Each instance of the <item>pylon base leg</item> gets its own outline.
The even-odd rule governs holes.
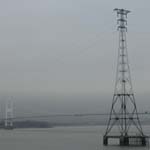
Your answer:
[[[119,145],[122,146],[145,146],[149,143],[147,141],[148,137],[146,136],[104,136],[103,139],[103,145],[106,146],[111,144],[108,142],[112,140],[110,139],[118,139],[119,141]]]
[[[120,139],[120,146],[129,146],[129,137],[123,136],[121,136]]]
[[[108,139],[105,135],[103,138],[103,145],[107,146],[108,144]]]

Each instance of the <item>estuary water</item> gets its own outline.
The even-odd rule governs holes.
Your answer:
[[[109,146],[105,147],[102,143],[102,139],[105,128],[104,126],[84,126],[82,127],[57,127],[46,129],[24,129],[4,130],[0,130],[0,149],[3,150],[136,150],[148,150],[149,148],[148,147],[142,148],[144,147],[129,147]],[[150,132],[149,126],[145,126],[143,127],[145,131],[145,132],[150,133],[149,130]]]

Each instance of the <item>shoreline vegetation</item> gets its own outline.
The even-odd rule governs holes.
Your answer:
[[[29,120],[23,120],[25,121],[15,121],[13,122],[13,126],[14,130],[16,128],[50,128],[64,126],[68,127],[71,126],[104,126],[108,124],[106,123],[100,123],[90,122],[82,123],[84,122],[78,123],[54,123],[53,121],[53,123],[46,121]],[[0,128],[2,129],[5,128],[4,122],[1,122],[0,124]],[[144,125],[150,125],[150,122],[141,122],[143,126]]]

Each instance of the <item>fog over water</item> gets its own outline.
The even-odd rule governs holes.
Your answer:
[[[149,71],[150,62],[149,58],[150,54],[150,22],[147,16],[150,12],[150,1],[146,0],[142,1],[138,0],[127,0],[125,1],[119,0],[47,0],[2,0],[0,3],[0,96],[1,112],[4,112],[4,102],[12,96],[14,103],[14,110],[15,115],[33,115],[57,113],[85,113],[108,112],[111,104],[115,81],[116,63],[118,43],[118,34],[116,30],[116,13],[112,13],[115,7],[128,9],[133,12],[129,14],[128,21],[128,48],[131,71],[133,82],[133,86],[136,96],[136,100],[138,105],[139,111],[150,111],[150,105],[149,100],[150,94],[150,69]]]

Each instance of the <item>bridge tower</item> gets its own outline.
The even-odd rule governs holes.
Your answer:
[[[118,53],[117,68],[116,77],[115,88],[112,103],[109,119],[107,126],[106,131],[103,138],[103,144],[108,146],[110,138],[111,139],[115,139],[119,140],[120,145],[124,146],[135,145],[146,146],[146,137],[143,132],[137,111],[137,108],[133,91],[132,86],[130,71],[128,58],[127,47],[126,35],[127,31],[127,16],[130,12],[129,10],[121,9],[114,9],[115,12],[117,12],[117,20],[119,36],[119,44]]]
[[[13,104],[12,100],[7,100],[5,104],[5,129],[13,129]]]

